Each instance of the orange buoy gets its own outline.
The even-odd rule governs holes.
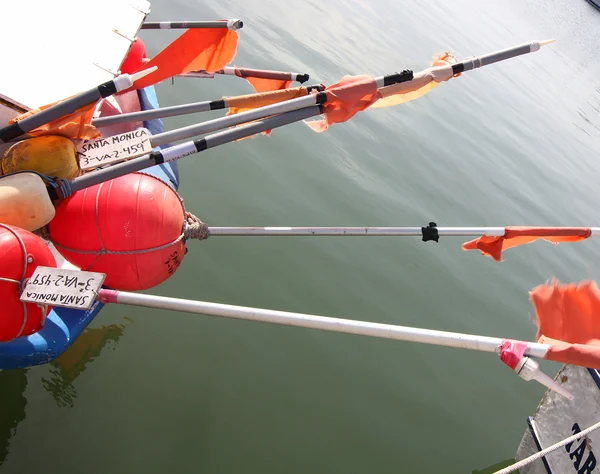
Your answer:
[[[158,178],[140,173],[132,173],[77,192],[57,206],[55,218],[49,224],[50,237],[60,253],[70,262],[83,270],[106,273],[105,285],[114,289],[132,291],[150,288],[163,282],[176,271],[186,251],[182,232],[184,223],[185,210],[177,193]]]
[[[51,251],[44,241],[33,233],[17,227],[4,224],[0,224],[0,299],[1,303],[0,316],[0,342],[7,342],[19,337],[31,335],[43,328],[46,314],[50,310],[50,306],[42,307],[34,303],[24,303],[20,301],[20,285],[23,280],[30,277],[38,266],[56,267],[56,261]]]
[[[135,72],[141,68],[144,58],[146,58],[146,49],[144,44],[140,38],[136,38],[132,44],[129,51],[124,60],[121,66],[121,73],[131,74]]]

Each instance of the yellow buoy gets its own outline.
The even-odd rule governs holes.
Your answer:
[[[8,174],[16,171],[33,170],[50,177],[69,179],[76,177],[80,171],[74,143],[68,138],[56,135],[47,135],[19,141],[6,150],[4,157],[0,161],[2,174]]]
[[[0,223],[16,226],[29,231],[34,231],[48,224],[53,218],[55,214],[55,209],[49,196],[44,182],[41,177],[34,173],[23,172],[0,177]]]

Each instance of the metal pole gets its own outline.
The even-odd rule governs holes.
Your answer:
[[[174,161],[186,156],[268,130],[276,128],[317,115],[321,114],[321,106],[312,106],[278,115],[210,135],[202,138],[177,145],[136,158],[85,174],[72,180],[70,184],[73,193],[80,190],[133,172],[142,170],[155,165],[170,161]]]
[[[214,227],[209,227],[211,236],[423,236],[423,227]],[[505,232],[505,227],[435,227],[439,235],[450,236],[471,236],[476,235],[503,236]]]
[[[419,236],[423,235],[424,230],[435,229],[439,236],[504,236],[506,227],[391,227],[271,227],[211,227],[208,228],[211,236]],[[591,235],[600,235],[600,227],[591,227]],[[569,227],[552,227],[551,229],[558,231]],[[545,229],[545,227],[533,226],[529,229]]]
[[[243,21],[236,19],[229,19],[231,20],[211,21],[173,21],[151,22],[146,22],[141,25],[141,29],[179,29],[202,28],[228,28],[234,30],[239,29],[243,27]]]
[[[325,92],[320,92],[315,95],[310,95],[262,107],[232,115],[219,118],[193,125],[158,134],[151,137],[151,142],[153,146],[159,146],[169,143],[182,140],[212,132],[244,123],[283,113],[300,109],[324,102],[326,98]]]
[[[451,347],[490,352],[495,352],[504,339],[498,338],[385,324],[327,317],[315,315],[205,302],[103,289],[99,293],[99,300],[105,303],[114,303],[146,307],[252,321],[322,330],[343,333]],[[550,346],[545,344],[533,343],[528,342],[525,355],[543,358]]]
[[[6,142],[12,140],[54,120],[73,113],[82,108],[93,104],[99,100],[110,96],[118,92],[129,88],[139,79],[155,71],[159,68],[155,66],[131,75],[127,74],[123,74],[93,88],[67,99],[58,102],[44,110],[14,123],[4,128],[0,129],[0,143]]]
[[[536,41],[512,47],[507,49],[477,57],[470,58],[458,63],[452,65],[453,73],[455,74],[484,66],[532,52],[538,51],[541,47],[550,44],[556,40],[545,40],[543,41]]]

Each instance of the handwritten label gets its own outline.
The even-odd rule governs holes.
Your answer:
[[[182,259],[177,251],[173,251],[169,256],[168,259],[164,262],[167,267],[168,274],[171,275],[175,272],[181,263]]]
[[[144,128],[136,130],[109,137],[92,140],[84,140],[79,143],[77,147],[77,152],[81,170],[86,170],[113,163],[119,162],[149,153],[153,150],[150,139],[150,132]]]
[[[19,299],[24,302],[34,303],[85,310],[89,309],[95,301],[97,294],[105,279],[105,274],[99,273],[39,266],[29,279]]]

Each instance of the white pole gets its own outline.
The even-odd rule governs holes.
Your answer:
[[[217,227],[209,226],[210,236],[333,236],[423,236],[422,227]],[[483,235],[494,236],[504,236],[506,227],[435,227],[440,236],[479,236]]]
[[[210,236],[423,236],[422,227],[217,227],[209,226]],[[505,236],[505,227],[435,227],[439,236]],[[600,227],[591,227],[592,235],[600,235]],[[552,227],[559,230],[563,227]],[[539,227],[530,227],[534,229]]]
[[[188,126],[154,135],[150,138],[153,147],[190,138],[248,122],[276,115],[309,107],[317,103],[317,95],[310,95],[273,104],[250,110],[233,115],[223,117]]]
[[[103,289],[99,293],[99,300],[106,303],[114,303],[201,314],[230,318],[315,329],[359,335],[437,345],[490,352],[495,352],[504,339],[483,336],[407,327],[305,314],[238,306],[134,293]],[[527,343],[526,355],[534,357],[543,358],[550,346],[545,344]]]

